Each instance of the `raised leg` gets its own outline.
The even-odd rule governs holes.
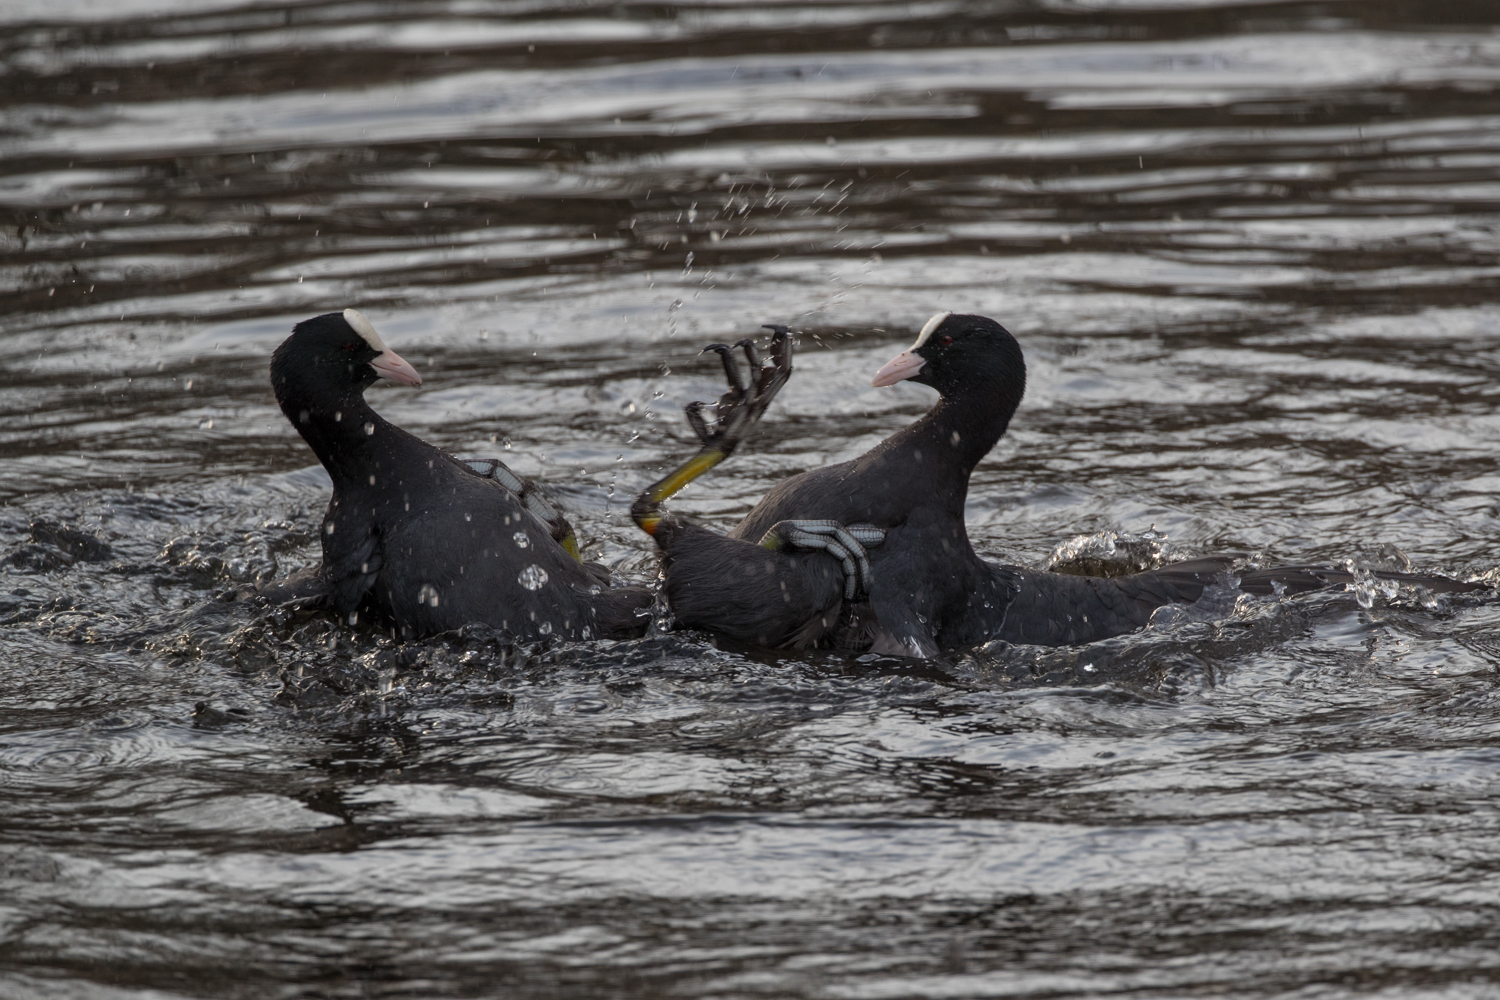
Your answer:
[[[847,526],[831,520],[784,520],[772,526],[760,540],[759,545],[770,550],[793,549],[810,549],[826,551],[841,562],[845,576],[844,593],[845,600],[853,600],[858,593],[869,591],[872,575],[865,548],[882,544],[886,533],[873,525],[856,523]]]
[[[712,343],[703,350],[720,354],[729,388],[714,405],[714,420],[711,426],[704,416],[704,402],[692,402],[685,409],[688,423],[702,444],[697,454],[643,491],[632,504],[632,517],[641,529],[653,535],[661,519],[661,504],[730,455],[762,417],[774,397],[790,376],[792,369],[792,338],[787,326],[766,324],[773,331],[769,363],[764,362],[752,341],[746,338],[733,346]],[[750,371],[742,372],[733,348],[739,348],[744,354]]]

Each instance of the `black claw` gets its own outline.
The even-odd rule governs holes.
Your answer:
[[[748,390],[750,383],[742,372],[730,346],[716,343],[707,346],[704,351],[713,351],[721,356],[727,380],[733,390],[743,393]]]
[[[701,411],[709,404],[701,402],[691,403],[684,409],[690,426],[703,444],[730,453],[750,426],[756,423],[791,372],[791,341],[788,328],[778,325],[772,341],[773,361],[767,365],[753,339],[742,339],[731,346],[721,343],[707,344],[701,353],[715,352],[721,356],[729,388],[714,405],[713,427]],[[743,371],[735,354],[736,350],[742,351],[748,364],[749,372]]]
[[[703,444],[712,445],[716,436],[709,431],[706,421],[702,414],[705,404],[701,401],[694,401],[687,404],[684,408],[685,415],[691,428]]]
[[[771,353],[772,363],[777,370],[790,372],[792,358],[792,338],[790,330],[783,326],[776,326],[771,345]]]
[[[661,505],[691,480],[730,456],[759,421],[775,396],[788,379],[792,370],[793,339],[789,328],[779,324],[765,324],[773,333],[770,347],[771,363],[766,364],[752,339],[741,340],[734,345],[743,352],[749,367],[748,377],[741,370],[733,349],[722,343],[708,344],[701,353],[714,352],[720,354],[729,388],[714,404],[714,419],[712,430],[702,411],[708,404],[697,400],[684,408],[689,425],[703,446],[698,455],[646,489],[632,504],[632,517],[644,531],[654,534],[661,519]]]
[[[749,364],[752,376],[758,380],[762,367],[762,358],[753,340],[746,338],[737,342],[735,346],[742,349]]]

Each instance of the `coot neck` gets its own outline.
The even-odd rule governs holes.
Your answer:
[[[968,482],[973,469],[993,448],[1005,432],[1020,401],[998,398],[995,392],[970,389],[941,397],[931,410],[899,435],[902,447],[911,450],[915,469],[924,485],[950,497],[961,506],[966,496]]]
[[[377,449],[390,447],[392,432],[397,429],[374,411],[358,392],[343,392],[323,400],[309,400],[302,404],[283,404],[283,411],[318,457],[336,486],[354,483],[359,476],[367,475]]]

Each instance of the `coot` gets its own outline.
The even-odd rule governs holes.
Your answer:
[[[1099,578],[1040,572],[986,562],[973,551],[963,519],[971,471],[1001,438],[1025,393],[1026,369],[1020,345],[1001,325],[986,317],[940,313],[924,324],[914,344],[876,372],[875,387],[910,380],[936,388],[940,397],[928,413],[857,459],[783,479],[726,537],[670,516],[656,527],[670,607],[681,622],[755,644],[798,647],[816,645],[919,656],[992,639],[1057,646],[1095,641],[1140,628],[1161,605],[1196,602],[1210,583],[1223,582],[1255,594],[1293,593],[1350,582],[1352,575],[1324,567],[1288,567],[1231,574],[1234,556],[1195,559],[1124,577]],[[793,530],[811,524],[846,528],[827,554],[808,550],[807,539]],[[1479,590],[1478,586],[1432,577],[1405,577],[1434,591]],[[726,400],[737,406],[745,388],[733,379]]]
[[[523,640],[548,635],[574,639],[634,636],[644,632],[651,593],[642,587],[609,587],[607,570],[580,562],[571,530],[533,487],[496,462],[466,463],[382,419],[364,400],[364,391],[382,377],[403,385],[421,385],[417,371],[387,347],[370,322],[353,308],[300,322],[272,356],[271,380],[279,407],[316,454],[333,481],[333,495],[321,525],[322,563],[316,570],[272,587],[269,596],[318,602],[352,617],[364,609],[391,623],[402,636],[423,636],[477,622],[508,630]]]

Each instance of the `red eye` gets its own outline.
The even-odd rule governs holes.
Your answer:
[[[342,349],[346,351],[355,351],[358,342],[350,341],[342,344]]]
[[[948,346],[952,344],[953,338],[949,335],[943,335],[939,341],[941,346]]]

